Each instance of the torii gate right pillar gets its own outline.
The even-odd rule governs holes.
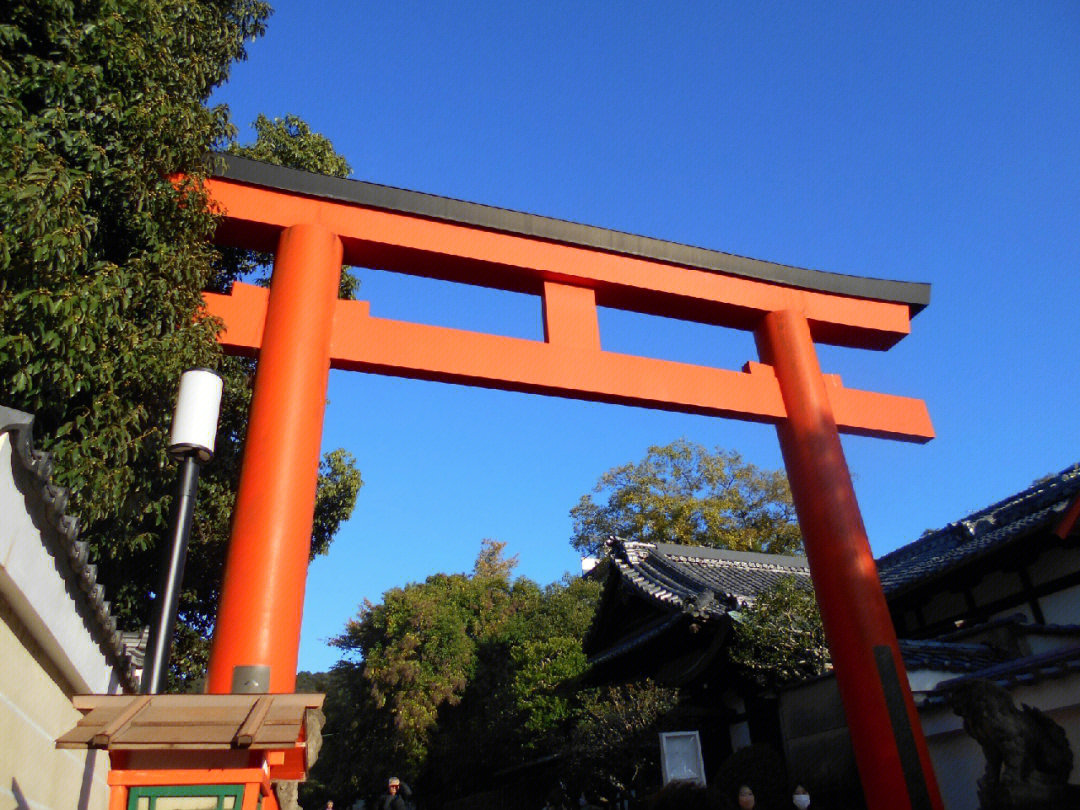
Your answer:
[[[941,810],[942,805],[927,747],[906,679],[895,634],[860,513],[807,320],[800,312],[787,310],[768,313],[754,333],[762,361],[773,365],[788,416],[776,426],[828,643],[868,806],[876,810]]]

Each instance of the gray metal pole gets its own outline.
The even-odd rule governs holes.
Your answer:
[[[173,512],[171,541],[165,553],[162,579],[155,603],[154,617],[145,657],[140,691],[145,694],[157,694],[161,692],[168,668],[189,539],[197,493],[197,487],[200,465],[193,452],[184,458],[179,486]]]

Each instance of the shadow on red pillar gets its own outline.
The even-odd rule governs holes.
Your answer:
[[[259,354],[239,488],[207,680],[207,692],[220,694],[241,691],[290,693],[294,688],[330,359],[331,330],[340,277],[343,248],[338,236],[319,224],[299,224],[281,232],[274,263],[263,340]]]
[[[761,359],[774,367],[788,416],[777,429],[813,580],[868,807],[874,810],[942,810],[943,806],[864,527],[807,321],[801,313],[788,310],[765,315],[755,334]]]

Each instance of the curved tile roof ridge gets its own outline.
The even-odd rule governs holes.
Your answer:
[[[804,557],[774,555],[695,546],[623,540],[613,536],[607,542],[608,553],[627,586],[640,595],[698,616],[721,616],[738,603],[751,604],[757,596],[753,586],[748,590],[737,587],[740,583],[734,580],[725,582],[715,572],[743,571],[737,578],[757,577],[766,572],[770,574],[791,574],[810,578]]]
[[[0,405],[0,434],[8,432],[13,450],[12,456],[23,469],[31,474],[48,521],[58,542],[58,549],[45,547],[55,558],[58,551],[66,557],[66,565],[57,566],[62,575],[69,570],[73,577],[71,593],[78,604],[81,593],[81,611],[88,613],[93,636],[108,660],[115,666],[125,688],[137,693],[139,684],[134,672],[132,654],[110,611],[110,603],[105,600],[104,586],[97,582],[97,567],[89,562],[89,548],[87,543],[78,539],[79,531],[78,519],[66,512],[70,491],[51,482],[53,463],[51,455],[35,448],[32,440],[33,415]]]
[[[610,555],[624,582],[642,596],[668,604],[677,609],[683,610],[696,608],[694,601],[701,594],[672,580],[666,571],[654,564],[649,565],[657,548],[656,544],[636,541],[625,541],[612,536],[606,543]],[[645,573],[651,574],[648,578]]]
[[[1001,663],[1009,658],[986,644],[972,643],[942,642],[930,639],[898,639],[898,645],[905,664],[909,669],[925,668],[956,672],[973,672]]]
[[[669,604],[677,608],[682,608],[682,599],[676,594],[667,589],[661,590],[650,586],[649,581],[640,573],[635,565],[623,560],[615,559],[615,564],[623,580],[630,588],[643,596]]]

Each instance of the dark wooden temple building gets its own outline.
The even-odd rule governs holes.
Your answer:
[[[735,625],[731,613],[753,602],[758,595],[789,575],[811,584],[805,558],[666,544],[652,544],[612,539],[607,545],[608,555],[589,575],[605,582],[598,612],[584,646],[596,681],[649,677],[664,685],[681,687],[684,697],[681,710],[701,734],[706,769],[715,768],[732,750],[753,740],[780,744],[775,696],[766,696],[738,681],[726,655]]]
[[[984,767],[980,748],[962,731],[961,722],[944,704],[943,688],[962,679],[987,678],[1010,690],[1015,699],[1043,709],[1065,729],[1075,751],[1080,752],[1080,465],[1076,465],[950,524],[878,559],[878,569],[947,807],[954,810],[975,806],[974,782]],[[606,558],[589,574],[605,583],[601,605],[585,646],[597,680],[650,678],[683,688],[688,723],[692,718],[701,735],[707,770],[733,750],[752,742],[768,742],[783,752],[791,768],[820,786],[853,781],[853,763],[842,709],[830,674],[769,695],[740,680],[727,660],[726,650],[738,627],[730,615],[786,574],[810,581],[805,559],[613,539]]]

